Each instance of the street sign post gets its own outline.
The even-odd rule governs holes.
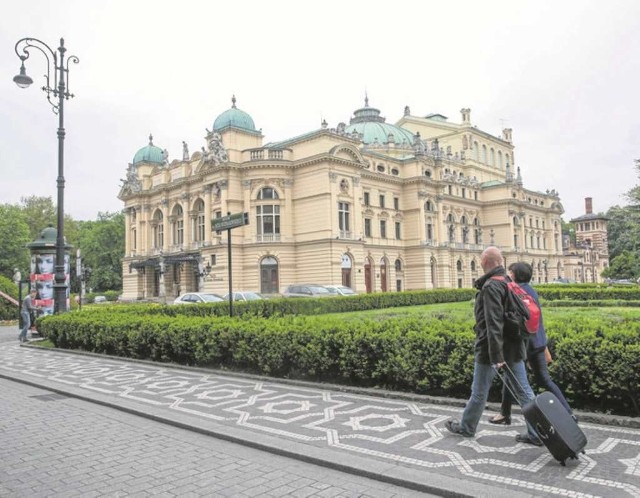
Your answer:
[[[212,220],[212,231],[219,232],[223,230],[227,230],[228,238],[228,258],[229,302],[229,314],[231,318],[233,315],[233,303],[232,280],[232,263],[231,240],[231,229],[250,224],[249,223],[249,212],[244,212],[242,213],[234,213],[236,214],[227,213],[227,216],[222,217]]]

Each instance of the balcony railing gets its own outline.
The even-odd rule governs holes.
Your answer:
[[[257,243],[274,242],[280,242],[281,240],[281,235],[279,234],[259,234],[257,235],[256,236],[256,241]]]
[[[339,231],[337,238],[342,239],[346,239],[350,240],[354,239],[354,235],[353,232],[349,231],[345,231],[341,230],[342,231]]]

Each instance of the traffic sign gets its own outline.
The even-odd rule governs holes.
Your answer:
[[[212,220],[212,231],[217,231],[226,230],[249,224],[249,213],[245,212],[241,213],[232,214],[218,218]]]

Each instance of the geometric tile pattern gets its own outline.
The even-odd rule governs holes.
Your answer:
[[[461,408],[354,394],[211,373],[192,372],[117,360],[75,355],[53,351],[42,352],[11,345],[0,346],[0,372],[32,379],[44,378],[57,383],[139,402],[165,410],[183,413],[302,443],[362,456],[416,469],[432,469],[442,474],[542,496],[556,495],[573,497],[614,496],[640,497],[640,430],[581,423],[589,441],[585,454],[561,467],[545,449],[515,442],[515,435],[525,430],[523,418],[513,416],[511,427],[496,427],[482,421],[475,438],[462,438],[448,433],[444,426],[446,419],[460,416]]]

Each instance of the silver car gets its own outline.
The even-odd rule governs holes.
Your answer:
[[[355,291],[349,287],[341,285],[325,285],[324,287],[328,289],[333,295],[348,296],[354,296],[358,294]]]
[[[294,285],[289,285],[286,289],[283,294],[284,297],[329,297],[334,296],[328,289],[321,285],[315,284],[296,284]]]
[[[244,301],[261,300],[265,298],[262,295],[256,292],[248,291],[233,291],[233,301]],[[228,293],[223,296],[224,301],[229,301],[229,295]]]
[[[196,304],[200,303],[221,302],[225,300],[217,294],[207,293],[199,293],[195,292],[193,293],[187,293],[182,295],[178,297],[174,300],[173,304]]]

